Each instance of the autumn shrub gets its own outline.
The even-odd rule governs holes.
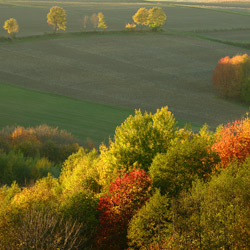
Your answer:
[[[159,154],[155,157],[149,169],[149,173],[152,178],[154,186],[160,188],[162,193],[167,194],[172,197],[177,197],[182,190],[187,190],[192,186],[192,182],[197,178],[205,180],[209,179],[210,175],[215,171],[216,165],[219,161],[219,158],[216,153],[211,150],[211,147],[214,140],[214,134],[208,131],[205,125],[200,131],[198,135],[191,132],[189,134],[185,133],[185,137],[182,136],[173,140],[167,152]]]
[[[219,91],[222,96],[238,98],[247,102],[250,102],[249,93],[249,88],[250,66],[250,57],[246,54],[242,55],[238,55],[230,58],[228,56],[220,59],[213,73],[213,84]]]
[[[58,201],[60,192],[60,186],[57,179],[49,175],[49,176],[43,178],[38,180],[33,186],[23,188],[22,191],[16,194],[11,201],[11,205],[16,209],[21,210],[25,210],[30,209],[34,207],[44,207],[51,208],[55,207]]]
[[[96,162],[98,161],[99,153],[95,150],[88,152],[81,147],[78,152],[72,155],[64,162],[60,177],[59,178],[63,190],[63,194],[68,195],[84,191],[88,191],[91,194],[97,194],[100,192],[99,177],[98,171],[96,167]]]
[[[16,127],[9,127],[5,128],[0,131],[0,149],[7,153],[11,150],[13,150],[16,152],[21,152],[24,156],[29,157],[46,157],[51,161],[56,164],[60,164],[66,160],[69,155],[78,151],[79,147],[78,142],[71,134],[64,130],[60,130],[57,128],[50,127],[46,125],[41,125],[34,128],[25,128],[20,126]]]
[[[133,24],[131,24],[129,23],[125,25],[125,30],[128,31],[135,31],[136,27],[136,24],[131,23]]]
[[[96,249],[112,249],[116,250],[121,249],[121,250],[126,249],[127,245],[127,241],[126,237],[128,224],[133,216],[142,206],[149,198],[149,192],[151,188],[151,180],[149,175],[145,171],[141,169],[136,169],[138,170],[131,171],[127,173],[125,172],[118,178],[111,183],[109,190],[109,192],[99,199],[98,205],[98,209],[100,212],[100,221],[99,226],[96,237]]]
[[[217,152],[221,160],[222,166],[225,168],[229,163],[235,159],[240,162],[243,162],[250,153],[250,121],[248,117],[247,118],[230,123],[218,129],[216,142],[212,145],[212,149]]]

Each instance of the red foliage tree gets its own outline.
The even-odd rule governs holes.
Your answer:
[[[122,250],[126,249],[127,245],[127,241],[126,239],[128,223],[133,216],[142,206],[145,203],[149,196],[149,192],[152,184],[150,176],[143,169],[138,169],[127,173],[126,172],[122,173],[120,177],[116,179],[111,184],[109,188],[109,193],[99,199],[98,205],[98,209],[100,212],[100,219],[99,228],[97,232],[96,243],[96,249]]]
[[[242,94],[241,93],[242,84],[248,79],[249,75],[250,57],[246,54],[242,55],[238,55],[231,58],[228,57],[228,56],[220,59],[213,73],[213,85],[217,87],[219,91],[223,96],[234,97],[238,97]]]
[[[230,123],[224,126],[218,133],[216,142],[213,144],[212,149],[217,152],[221,159],[221,163],[223,164],[223,167],[226,167],[231,160],[235,159],[240,162],[245,161],[246,157],[250,155],[250,122],[249,117],[245,119],[240,121],[236,121],[231,124]]]

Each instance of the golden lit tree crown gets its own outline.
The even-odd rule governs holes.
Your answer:
[[[107,27],[104,15],[102,14],[104,13],[99,12],[101,13],[97,13],[99,14],[97,15],[99,20],[98,27],[99,28],[106,29]]]
[[[6,20],[4,24],[3,28],[8,31],[8,35],[9,34],[17,33],[19,29],[19,27],[16,20],[17,19],[11,18],[7,20]]]
[[[161,27],[164,23],[167,17],[165,13],[161,8],[157,7],[154,7],[148,11],[148,23],[149,27],[156,28]]]
[[[66,13],[64,9],[61,7],[55,6],[51,8],[49,13],[47,15],[47,23],[55,28],[55,30],[66,30],[66,21],[67,23],[66,17]]]
[[[147,25],[148,23],[148,15],[149,13],[147,9],[145,8],[140,8],[133,17],[133,19],[136,24],[143,25]]]

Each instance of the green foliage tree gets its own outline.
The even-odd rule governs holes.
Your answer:
[[[68,195],[88,190],[89,193],[96,194],[100,193],[100,185],[98,184],[98,180],[99,176],[98,171],[96,167],[96,163],[99,157],[98,152],[94,150],[88,153],[81,147],[78,152],[72,155],[65,161],[59,178],[61,185],[63,189],[63,194]]]
[[[177,138],[174,140],[166,153],[158,154],[154,159],[150,167],[149,172],[152,178],[154,186],[160,188],[162,193],[167,193],[171,196],[177,197],[181,190],[190,188],[194,180],[198,178],[206,180],[213,171],[214,171],[219,159],[216,153],[211,150],[211,146],[213,141],[213,135],[208,131],[206,126],[201,129],[199,134],[190,133],[186,138]]]
[[[47,23],[53,27],[54,27],[54,32],[61,30],[66,30],[66,21],[67,23],[66,17],[66,13],[64,9],[61,7],[55,6],[51,8],[49,13],[47,15]]]
[[[11,38],[14,38],[16,33],[19,31],[19,27],[17,22],[16,19],[12,18],[11,18],[7,20],[6,20],[4,24],[3,28],[8,31],[8,34],[10,34]]]
[[[195,183],[189,193],[185,193],[181,195],[176,206],[173,210],[176,218],[174,227],[175,229],[174,249],[241,249],[248,250],[250,243],[250,214],[249,193],[250,183],[249,179],[250,173],[250,162],[248,158],[243,164],[235,162],[231,163],[228,167],[219,174],[212,177],[211,181],[205,184],[200,181]]]
[[[98,13],[97,18],[98,16],[98,22],[99,20],[98,24],[98,28],[101,28],[103,30],[107,29],[108,26],[107,26],[105,18],[103,14],[104,13],[99,12],[101,13]]]
[[[158,30],[165,22],[167,17],[164,11],[159,7],[154,7],[148,11],[148,23],[149,27],[150,27],[154,30]]]
[[[144,25],[144,26],[148,25],[148,16],[149,14],[147,9],[145,8],[140,8],[135,14],[133,17],[134,22],[139,25]]]
[[[135,165],[147,171],[157,153],[163,153],[167,151],[171,141],[175,137],[176,131],[175,124],[175,119],[166,106],[153,114],[145,112],[143,115],[141,111],[135,111],[135,116],[129,116],[121,126],[117,127],[115,132],[114,141],[110,140],[110,144],[108,150],[104,147],[101,148],[101,155],[100,157],[104,165],[109,167],[108,171],[111,171],[116,168],[124,167],[128,169],[130,166]]]
[[[129,224],[128,230],[128,234],[129,244],[133,249],[151,249],[150,246],[154,245],[156,249],[163,249],[162,246],[163,240],[171,235],[172,217],[170,209],[170,200],[165,196],[161,196],[160,192],[158,189],[155,193],[145,204],[138,212],[138,213],[134,215]]]

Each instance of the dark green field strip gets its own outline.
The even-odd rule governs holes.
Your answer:
[[[45,124],[67,130],[82,141],[80,142],[85,142],[88,138],[98,145],[103,141],[108,142],[108,138],[113,136],[116,126],[121,124],[129,115],[134,113],[133,110],[114,106],[105,105],[73,99],[67,97],[35,91],[19,87],[11,86],[7,84],[0,83],[0,127],[2,128],[6,126],[19,125],[27,127]]]

